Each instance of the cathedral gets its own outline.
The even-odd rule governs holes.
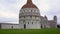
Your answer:
[[[37,6],[33,4],[32,0],[27,0],[26,4],[21,8],[19,15],[19,24],[15,24],[5,23],[0,23],[0,28],[3,29],[35,29],[48,28],[57,28],[57,16],[55,16],[54,15],[53,20],[48,20],[47,16],[43,16],[45,17],[41,16],[40,11]]]

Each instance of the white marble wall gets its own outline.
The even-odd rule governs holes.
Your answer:
[[[40,29],[42,24],[42,28],[46,28],[44,27],[49,28],[51,28],[50,24],[51,23],[47,21],[49,20],[41,16],[40,18],[40,13],[39,9],[33,8],[23,8],[25,9],[21,9],[19,15],[19,24],[1,24],[1,28],[4,29],[24,29],[24,24],[26,24],[26,29]],[[53,23],[52,21],[51,25]],[[12,28],[12,26],[13,26],[13,27]]]
[[[19,18],[20,16],[19,20],[19,24],[24,23],[22,24],[26,24],[26,29],[40,29],[41,28],[40,25],[40,19],[39,15],[40,17],[40,13],[39,9],[33,8],[25,8],[23,9],[20,10]],[[33,25],[32,23],[33,21]],[[28,15],[28,16],[27,17],[27,15]],[[33,17],[33,15],[34,15],[34,16]],[[22,18],[22,16],[23,16],[23,17]],[[31,16],[31,17],[30,18],[30,16]],[[37,16],[37,17],[36,18],[36,16]],[[23,25],[23,27],[24,27],[24,26]]]
[[[13,25],[13,24],[1,24],[1,27],[2,29],[12,29],[15,28],[15,27],[18,28],[18,25]],[[14,26],[16,26],[14,27]]]

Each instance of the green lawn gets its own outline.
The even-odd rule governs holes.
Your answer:
[[[57,29],[0,29],[0,34],[60,34],[60,29],[56,28]]]

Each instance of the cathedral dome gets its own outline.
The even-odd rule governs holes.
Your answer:
[[[21,8],[37,8],[32,2],[32,0],[27,0],[27,3]]]

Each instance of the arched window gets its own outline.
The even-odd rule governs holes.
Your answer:
[[[25,19],[25,16],[24,17]]]
[[[32,23],[33,25],[33,22]]]
[[[26,11],[29,12],[29,10]]]
[[[44,25],[44,28],[46,28],[46,25]]]
[[[28,23],[29,25],[29,22]]]
[[[31,11],[32,13],[32,10]]]
[[[10,27],[13,29],[13,26]]]
[[[21,18],[20,15],[19,18]]]
[[[24,11],[25,13],[25,10]]]
[[[29,17],[32,18],[32,16]]]
[[[36,10],[33,11],[36,12]]]

